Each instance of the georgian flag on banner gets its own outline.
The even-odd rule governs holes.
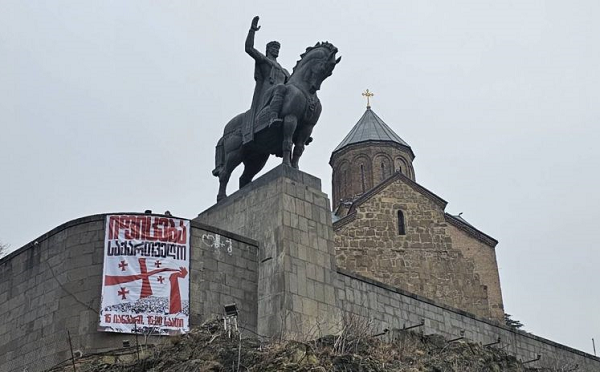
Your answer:
[[[190,221],[166,216],[142,214],[144,215],[108,215],[106,221],[102,296],[100,314],[99,330],[110,332],[156,334],[177,334],[189,331],[189,289]]]

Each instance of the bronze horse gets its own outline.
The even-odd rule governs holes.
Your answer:
[[[271,154],[283,158],[283,164],[296,168],[306,145],[312,140],[311,133],[320,116],[322,107],[316,93],[320,89],[322,81],[332,74],[334,68],[341,58],[336,58],[337,48],[328,42],[323,42],[309,48],[302,54],[286,84],[275,85],[269,93],[269,98],[257,114],[255,121],[254,140],[245,144],[242,140],[242,127],[245,115],[249,115],[249,111],[236,116],[225,125],[224,134],[217,143],[215,160],[216,166],[212,173],[219,178],[219,190],[216,201],[226,198],[226,188],[232,172],[239,164],[244,163],[244,170],[239,180],[240,188],[251,182],[254,176],[263,168]],[[274,111],[278,119],[274,121],[262,120]]]

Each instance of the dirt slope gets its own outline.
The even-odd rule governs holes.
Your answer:
[[[160,338],[166,344],[125,348],[106,353],[86,356],[76,360],[76,371],[134,372],[143,371],[161,372],[212,371],[353,371],[376,372],[382,371],[477,372],[487,371],[496,372],[504,371],[510,372],[533,371],[526,368],[515,358],[494,347],[484,347],[459,340],[449,343],[438,335],[425,336],[409,332],[397,332],[393,338],[388,335],[377,337],[350,331],[344,333],[340,336],[328,336],[308,342],[261,342],[251,339],[240,340],[235,334],[230,339],[223,329],[221,322],[211,322],[198,327],[188,334],[173,338]],[[70,361],[50,370],[54,372],[74,370]]]

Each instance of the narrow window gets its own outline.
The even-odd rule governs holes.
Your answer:
[[[400,165],[398,165],[398,167],[397,172],[398,172],[402,173],[402,169]]]
[[[382,182],[385,178],[385,166],[383,162],[381,164],[381,180]]]
[[[342,186],[344,191],[343,194],[342,198],[344,198],[348,197],[349,192],[348,191],[348,184],[349,180],[348,175],[348,169],[344,170],[344,175],[343,184]]]
[[[364,170],[364,166],[362,163],[360,166],[361,170],[361,174],[362,190],[363,194],[365,191],[365,181]]]
[[[402,211],[400,210],[399,209],[397,213],[398,219],[398,234],[401,235],[406,235],[405,222],[404,215]]]

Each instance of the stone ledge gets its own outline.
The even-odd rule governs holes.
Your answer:
[[[288,166],[281,164],[237,191],[228,196],[202,212],[198,215],[209,213],[213,210],[221,208],[234,203],[242,199],[251,192],[266,185],[279,178],[287,178],[315,189],[321,191],[321,180],[318,178],[309,174]]]
[[[336,231],[356,219],[356,211],[355,211],[350,214],[349,214],[342,218],[332,224],[333,226],[334,231]]]
[[[146,215],[145,213],[133,212],[111,212],[80,217],[64,223],[45,233],[28,243],[0,259],[0,265],[4,263],[34,247],[36,241],[39,244],[53,236],[65,230],[76,226],[93,222],[103,222],[104,224],[107,215],[123,214],[132,215]],[[196,228],[201,229],[234,239],[252,246],[259,247],[258,242],[252,239],[202,223],[190,220],[192,228]],[[186,219],[186,218],[175,216],[171,217],[182,219]],[[156,216],[161,214],[152,214]]]
[[[341,149],[334,151],[330,157],[329,164],[331,165],[333,158],[340,156],[354,149],[359,148],[365,146],[371,145],[379,147],[383,147],[387,146],[396,148],[402,151],[405,151],[411,154],[412,158],[411,160],[415,160],[415,156],[410,146],[404,145],[397,143],[393,142],[372,140],[363,141],[354,143],[347,145]]]

